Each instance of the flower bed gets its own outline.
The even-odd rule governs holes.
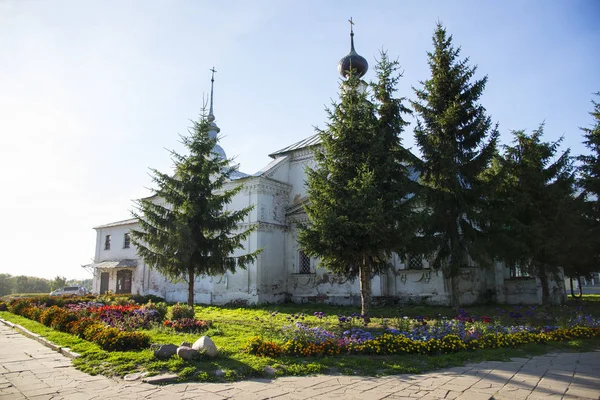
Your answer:
[[[62,302],[62,307],[58,305],[49,306],[45,303],[40,303],[41,298],[15,299],[8,307],[10,312],[39,322],[56,330],[72,334],[97,344],[105,350],[114,351],[138,350],[149,347],[150,338],[147,334],[124,330],[136,326],[141,326],[139,322],[144,322],[154,314],[150,312],[143,311],[140,306],[134,306],[123,308],[113,308],[123,306],[104,306],[98,303],[81,301],[83,299],[72,299]],[[111,326],[111,322],[118,326]]]
[[[89,341],[96,343],[106,350],[113,351],[121,351],[142,349],[148,347],[150,340],[148,334],[136,332],[141,329],[148,329],[154,326],[159,326],[167,314],[171,319],[163,321],[162,326],[172,329],[174,332],[199,333],[209,329],[213,322],[194,319],[194,308],[183,304],[177,304],[169,307],[164,303],[154,303],[150,301],[143,305],[127,303],[124,298],[118,298],[117,304],[105,304],[96,300],[106,300],[111,301],[107,296],[97,298],[72,298],[55,301],[46,297],[31,298],[14,300],[8,307],[11,312],[39,322],[54,329],[75,335]]]
[[[437,320],[430,320],[424,317],[409,318],[405,317],[397,320],[394,328],[386,326],[389,321],[383,320],[379,329],[369,329],[360,315],[338,316],[338,329],[326,329],[320,326],[310,326],[303,319],[280,329],[285,340],[280,343],[258,336],[251,338],[244,349],[251,354],[268,357],[274,357],[282,355],[297,356],[314,356],[348,354],[369,354],[382,355],[405,354],[446,354],[460,351],[506,347],[517,347],[531,343],[543,344],[552,341],[560,341],[600,336],[600,319],[578,313],[567,320],[564,327],[553,325],[536,326],[528,324],[514,325],[502,325],[499,318],[470,316],[462,309],[460,314],[452,320],[441,318]],[[513,310],[509,315],[512,320],[523,322],[524,314]],[[313,314],[319,321],[326,317],[323,312]],[[535,313],[531,311],[527,317],[534,317]],[[272,313],[270,317],[276,317],[277,313]]]
[[[152,322],[159,322],[159,314],[156,310],[137,305],[103,305],[101,306],[92,306],[87,309],[87,313],[112,327],[127,331],[133,331],[139,329],[148,329]]]
[[[176,332],[195,333],[199,333],[209,329],[213,324],[209,321],[198,320],[193,318],[182,318],[177,320],[165,320],[163,323],[164,326],[172,329]]]

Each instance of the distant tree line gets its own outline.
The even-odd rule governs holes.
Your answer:
[[[54,290],[67,286],[80,286],[91,290],[92,284],[92,279],[85,279],[79,280],[75,279],[67,280],[65,277],[57,276],[53,279],[48,279],[37,277],[27,276],[21,275],[17,276],[13,276],[9,274],[2,273],[0,276],[0,296],[3,296],[11,294],[30,293],[48,293]]]

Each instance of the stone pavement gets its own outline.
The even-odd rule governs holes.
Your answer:
[[[521,358],[506,362],[485,362],[418,375],[401,375],[378,378],[334,375],[330,376],[288,377],[273,380],[259,379],[233,383],[184,383],[159,386],[137,381],[129,382],[84,374],[72,367],[69,359],[35,341],[0,323],[0,399],[83,399],[199,399],[203,400],[238,399],[272,399],[285,400],[321,399],[325,400],[346,399],[376,400],[381,399],[498,399],[600,399],[600,352],[547,354],[529,359]]]

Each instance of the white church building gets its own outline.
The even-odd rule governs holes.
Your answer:
[[[314,135],[270,154],[272,161],[255,174],[236,173],[225,185],[226,190],[243,184],[242,189],[228,206],[232,210],[255,205],[244,223],[257,226],[244,245],[247,251],[262,250],[256,261],[246,269],[217,276],[198,276],[195,283],[195,302],[203,304],[225,304],[233,302],[251,304],[292,302],[319,302],[337,304],[360,304],[359,282],[332,273],[319,267],[318,260],[310,258],[301,251],[297,240],[299,223],[308,221],[302,205],[307,199],[305,167],[315,167],[313,152],[319,145],[318,135]],[[187,282],[172,282],[138,257],[129,232],[139,227],[136,218],[95,226],[96,238],[94,262],[86,267],[93,271],[93,293],[110,292],[160,296],[171,302],[187,301]],[[450,305],[450,285],[441,272],[430,269],[427,260],[417,257],[393,255],[391,267],[385,274],[375,275],[371,280],[373,300],[400,303]],[[460,279],[461,305],[488,301],[511,304],[541,304],[541,285],[537,279],[523,276],[518,269],[509,269],[500,264],[490,268],[463,268]],[[338,67],[343,76],[350,66],[364,75],[368,67],[366,60],[355,52],[351,31],[351,51],[340,62]],[[550,297],[558,303],[565,295],[564,286],[552,284]],[[215,123],[212,105],[213,76],[211,83],[211,103],[209,116],[212,126],[211,135],[216,136],[220,130]],[[214,150],[224,158],[224,150],[218,147]]]

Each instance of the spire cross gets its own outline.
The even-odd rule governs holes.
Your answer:
[[[213,93],[214,79],[214,75],[216,71],[213,65],[213,68],[209,70],[212,72],[211,83],[211,90],[210,103],[209,116],[213,116],[214,118],[213,111]]]
[[[351,18],[347,21],[350,23],[351,30],[350,34],[351,40],[351,52],[354,51],[354,44],[353,39],[354,35],[353,28],[354,23],[351,16]]]

